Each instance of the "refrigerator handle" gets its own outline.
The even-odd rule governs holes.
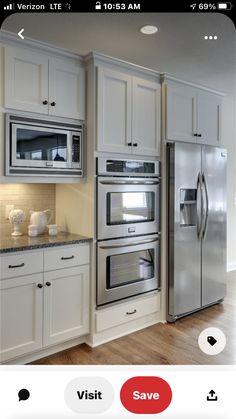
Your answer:
[[[208,190],[207,183],[204,172],[203,171],[202,178],[202,183],[204,186],[205,201],[204,218],[202,234],[203,241],[205,239],[207,231],[208,223],[209,205]]]
[[[197,231],[198,239],[201,240],[202,236],[203,225],[202,220],[203,220],[202,213],[203,194],[202,189],[202,178],[200,172],[198,173],[197,184]]]

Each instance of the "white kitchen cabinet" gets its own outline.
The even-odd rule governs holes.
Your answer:
[[[23,252],[3,255],[0,260],[1,266],[1,277],[5,279],[14,277],[21,276],[29,275],[34,273],[43,272],[43,252],[41,251],[31,253]]]
[[[220,146],[221,142],[221,131],[222,109],[222,97],[216,94],[199,90],[198,93],[198,134],[202,136],[197,138],[197,142],[214,146]]]
[[[0,353],[0,361],[3,362],[9,359],[28,353],[32,352],[42,347],[42,314],[43,292],[43,273],[21,276],[16,278],[6,279],[0,281],[1,308],[0,306],[1,319],[0,326],[1,326]]]
[[[50,251],[44,252],[44,271],[59,270],[57,269],[72,267],[82,265],[89,264],[89,245],[79,246],[69,246],[64,247],[60,247],[55,249],[50,249]]]
[[[159,156],[160,132],[160,84],[141,78],[134,77],[122,72],[118,72],[108,68],[98,67],[98,72],[97,81],[98,85],[97,90],[97,151],[132,154],[150,155]]]
[[[151,156],[160,154],[160,91],[161,89],[160,84],[148,81],[141,78],[134,77],[133,80],[132,108],[133,112],[132,117],[132,139],[133,147],[137,144],[135,152],[142,155],[147,155]]]
[[[79,336],[89,333],[89,272],[88,265],[79,267],[62,269],[45,273],[44,290],[44,345],[48,346],[54,344]]]
[[[122,324],[127,323],[154,313],[160,312],[160,293],[154,293],[156,294],[146,295],[142,296],[136,300],[126,301],[116,306],[108,307],[97,311],[95,317],[95,328],[96,332],[100,332],[108,329],[112,329]]]
[[[83,120],[85,119],[85,72],[83,68],[74,61],[71,61],[67,59],[49,58],[49,114],[57,116]],[[55,106],[51,105],[55,102]]]
[[[131,76],[119,72],[104,68],[98,68],[98,92],[97,115],[97,147],[98,151],[124,153],[131,152],[131,145],[132,141],[131,136]]]
[[[222,96],[218,94],[179,82],[168,82],[164,85],[165,117],[165,140],[181,141],[219,146],[221,141],[221,118]]]
[[[189,86],[183,85],[174,84],[166,85],[166,139],[170,140],[192,142],[196,143],[196,137],[194,137],[194,133],[196,133],[197,127],[197,123],[196,119],[197,115],[197,93],[195,89]]]
[[[44,114],[48,114],[48,105],[44,105],[43,102],[48,100],[48,57],[43,54],[29,50],[20,48],[6,47],[5,50],[5,98],[4,103],[7,108],[40,113]]]
[[[59,246],[55,249],[46,249],[35,252],[24,251],[1,256],[0,306],[1,320],[0,358],[2,362],[31,353],[68,340],[82,336],[89,333],[89,315],[90,311],[89,298],[89,244],[79,245]],[[19,264],[24,262],[26,266],[10,269],[11,277],[7,269],[8,265]],[[33,266],[35,261],[35,271],[41,271],[33,274],[28,264],[30,258]],[[54,265],[61,257],[65,258],[61,264]],[[68,257],[72,250],[75,258]],[[49,263],[50,256],[53,262]]]
[[[85,73],[83,68],[76,60],[68,58],[56,58],[30,49],[26,49],[15,47],[5,47],[5,107],[8,108],[56,116],[83,120],[85,117]]]

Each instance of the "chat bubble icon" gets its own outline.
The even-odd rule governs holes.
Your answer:
[[[26,389],[21,389],[18,393],[19,401],[23,401],[21,400],[26,401],[30,396],[30,392]]]

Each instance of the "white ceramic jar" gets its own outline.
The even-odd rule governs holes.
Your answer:
[[[56,236],[58,233],[58,228],[57,224],[50,224],[52,225],[48,225],[48,232],[50,236]]]
[[[29,225],[28,228],[28,234],[30,237],[34,237],[38,235],[38,226],[36,225]]]

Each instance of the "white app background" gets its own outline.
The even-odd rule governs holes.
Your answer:
[[[235,419],[236,400],[235,396],[236,366],[125,366],[73,366],[52,366],[48,367],[36,366],[0,366],[1,375],[0,386],[0,403],[1,419],[60,419],[85,418],[89,419],[96,418],[108,419],[129,418],[149,418],[154,417],[168,419]],[[172,402],[166,410],[158,414],[134,414],[125,409],[120,400],[120,390],[125,381],[132,377],[141,376],[159,376],[168,382],[172,390]],[[100,377],[102,382],[109,382],[112,388],[107,387],[111,401],[111,405],[106,411],[98,413],[99,409],[93,413],[77,413],[69,407],[65,398],[65,389],[70,387],[68,383],[80,377]],[[18,391],[23,388],[28,389],[31,397],[25,401],[18,401]],[[212,389],[215,393],[218,401],[207,401],[207,397]],[[76,387],[70,391],[77,392]]]

